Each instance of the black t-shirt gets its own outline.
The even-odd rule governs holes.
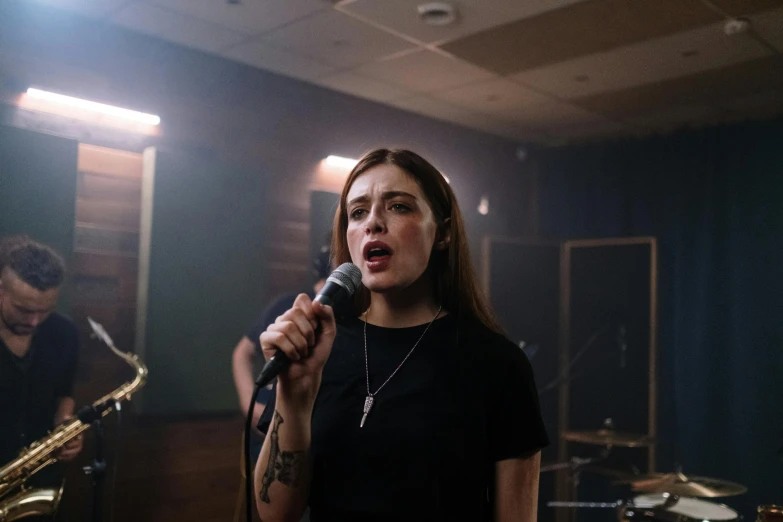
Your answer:
[[[381,521],[392,520],[463,521],[478,522],[492,519],[494,464],[501,460],[528,456],[549,443],[541,417],[532,369],[522,350],[506,339],[474,320],[460,320],[450,315],[435,321],[405,364],[378,393],[364,427],[359,427],[366,395],[363,322],[356,317],[338,322],[338,333],[323,376],[312,419],[312,452],[314,465],[310,501],[311,521]],[[367,325],[370,391],[374,392],[390,376],[423,333],[427,325],[395,329]]]
[[[67,318],[55,312],[39,325],[34,334],[27,354],[21,358],[13,354],[0,339],[0,420],[0,463],[5,464],[17,456],[20,449],[43,437],[54,427],[53,423],[59,399],[72,396],[78,361],[79,337],[76,326]]]

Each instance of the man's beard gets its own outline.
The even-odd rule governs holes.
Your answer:
[[[5,317],[3,313],[1,303],[0,304],[0,320],[4,324],[6,328],[14,334],[20,336],[29,335],[33,333],[35,329],[35,327],[31,325],[26,325],[19,323],[10,323]]]

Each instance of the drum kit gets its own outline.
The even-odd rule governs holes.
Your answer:
[[[650,446],[655,440],[645,435],[615,431],[609,418],[602,429],[591,431],[566,431],[561,436],[565,440],[603,447],[600,457],[585,459],[575,457],[568,462],[542,465],[541,473],[566,469],[570,470],[571,483],[576,489],[581,471],[587,470],[614,477],[613,484],[628,486],[637,495],[626,501],[608,502],[548,502],[547,506],[555,508],[614,508],[618,522],[700,522],[739,521],[743,517],[728,506],[713,501],[701,500],[741,495],[747,491],[746,487],[738,483],[707,477],[685,475],[680,471],[668,473],[632,474],[595,465],[606,459],[613,447],[635,448]],[[758,508],[757,522],[783,522],[783,506],[769,505]],[[571,522],[575,520],[575,512],[572,512]]]

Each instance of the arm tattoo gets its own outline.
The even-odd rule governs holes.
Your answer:
[[[276,480],[290,487],[298,487],[300,477],[305,461],[305,451],[281,451],[279,447],[279,429],[284,420],[278,411],[274,411],[273,428],[270,434],[270,452],[267,467],[262,479],[260,494],[260,499],[266,503],[271,503],[268,493],[270,485]]]

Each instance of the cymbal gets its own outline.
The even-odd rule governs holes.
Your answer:
[[[653,474],[631,482],[632,491],[651,493],[669,493],[675,495],[689,497],[702,497],[709,498],[739,495],[746,492],[747,488],[740,484],[728,481],[706,477],[689,476],[679,473]]]
[[[646,435],[626,432],[620,432],[604,428],[605,429],[582,431],[566,431],[560,436],[565,440],[603,446],[636,447],[645,447],[654,443],[654,439]]]

